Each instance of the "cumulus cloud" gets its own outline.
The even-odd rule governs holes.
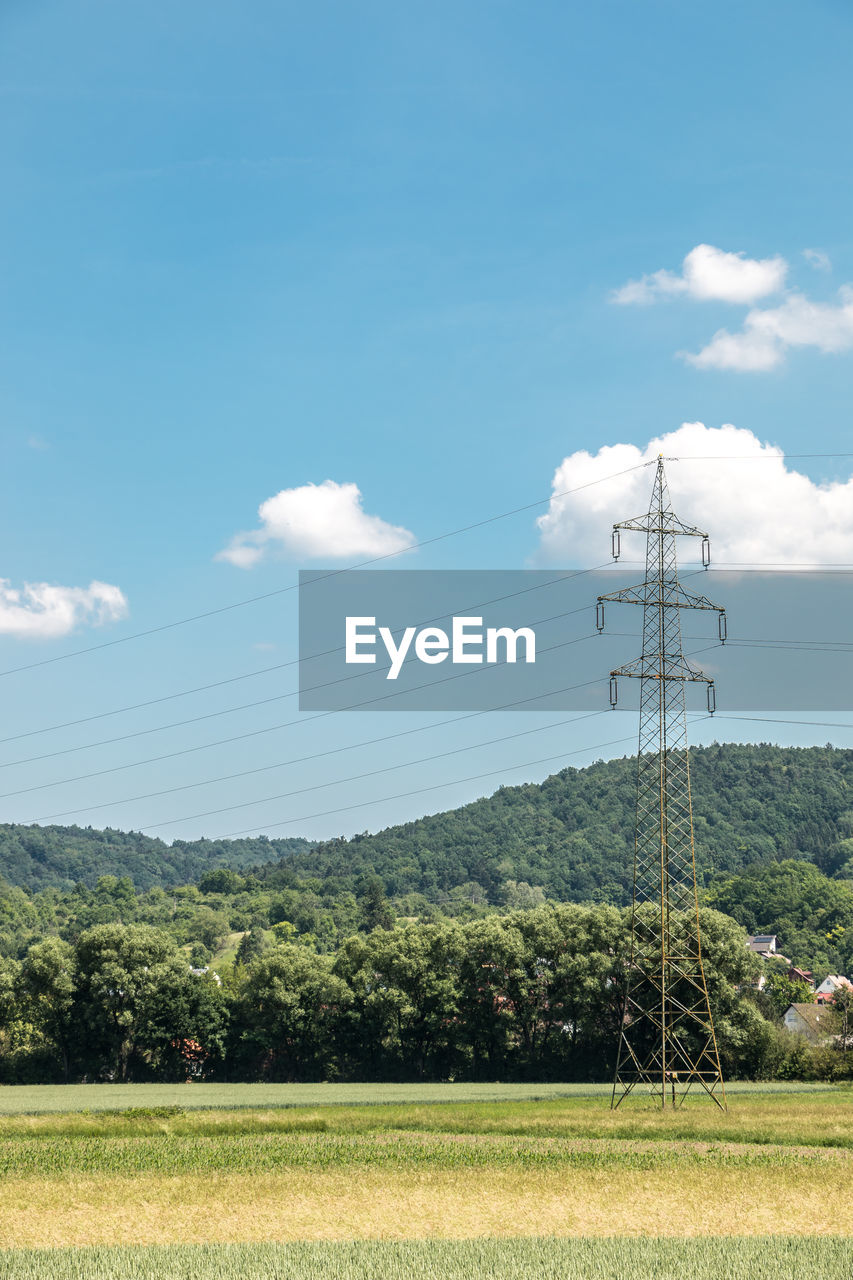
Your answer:
[[[681,275],[663,269],[629,282],[611,294],[612,301],[620,305],[649,304],[668,296],[685,295],[698,300],[713,300],[744,304],[749,304],[760,298],[779,291],[783,287],[788,268],[787,260],[778,256],[759,260],[746,257],[743,253],[731,253],[707,244],[699,244],[684,257]]]
[[[673,506],[684,521],[710,531],[715,564],[782,564],[853,563],[853,479],[819,484],[787,465],[782,450],[731,424],[712,429],[696,421],[654,439],[641,448],[626,442],[604,447],[594,454],[581,450],[565,458],[555,472],[550,510],[538,520],[540,535],[539,560],[544,563],[593,564],[607,560],[612,523],[647,511],[652,483],[651,468],[638,470],[612,481],[563,496],[558,495],[596,479],[657,458],[659,454],[681,460],[666,464]],[[642,535],[632,535],[638,554],[642,553]],[[626,536],[622,551],[633,558]]]
[[[816,303],[799,293],[791,294],[779,307],[751,309],[746,316],[742,330],[733,333],[721,328],[701,351],[695,354],[681,353],[692,365],[701,368],[728,369],[742,371],[765,371],[781,364],[788,348],[810,346],[825,352],[839,352],[853,347],[853,288],[845,285],[839,292],[838,305]]]
[[[258,529],[238,533],[216,558],[227,561],[241,568],[251,568],[272,550],[297,559],[366,559],[406,550],[414,544],[414,535],[404,527],[392,525],[363,510],[361,492],[355,483],[338,483],[328,479],[318,485],[311,483],[299,487],[282,490],[262,503],[259,508],[260,525]]]
[[[97,626],[124,618],[128,612],[126,599],[119,587],[93,580],[87,588],[57,586],[45,583],[25,583],[22,588],[13,588],[8,579],[0,579],[0,634],[26,638],[55,638],[65,636],[82,624]]]

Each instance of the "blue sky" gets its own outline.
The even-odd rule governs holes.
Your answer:
[[[364,511],[420,540],[547,496],[565,457],[619,444],[639,447],[687,422],[730,423],[789,454],[851,451],[849,394],[853,338],[800,339],[774,349],[772,368],[697,367],[677,353],[702,351],[720,328],[738,334],[752,306],[772,323],[792,297],[830,312],[787,316],[790,323],[835,325],[852,272],[849,70],[853,19],[846,4],[543,3],[175,4],[35,1],[5,5],[0,20],[0,365],[0,410],[5,464],[0,472],[0,575],[16,590],[31,582],[85,590],[94,579],[120,589],[127,615],[48,637],[0,634],[1,669],[26,665],[289,585],[305,560],[282,544],[247,569],[217,556],[276,493],[328,481],[359,486]],[[294,817],[291,800],[173,825],[169,819],[399,763],[402,748],[393,743],[132,805],[93,806],[388,733],[415,718],[352,714],[317,727],[305,723],[176,759],[4,799],[4,819],[25,820],[73,809],[78,821],[151,828],[166,836],[222,833]],[[171,631],[1,679],[9,737],[294,659],[295,602],[291,594]],[[342,812],[279,830],[318,836],[385,825],[559,766],[511,767],[565,749],[576,763],[616,752],[610,720],[535,736],[319,793],[294,815],[339,807]],[[292,690],[292,668],[158,706],[0,746],[0,764],[55,750],[68,756],[1,769],[12,792],[226,737],[222,719],[84,751],[85,744]],[[753,260],[785,259],[785,284],[742,305],[675,292],[647,305],[618,305],[613,291],[662,269],[677,277],[686,254],[702,243]],[[539,555],[535,510],[405,556],[406,567],[523,567]],[[413,735],[407,760],[522,729],[518,715]],[[293,718],[292,700],[233,713],[223,723],[245,733]],[[853,458],[791,461],[812,482],[847,480]],[[495,778],[389,802],[382,797],[495,768]],[[779,740],[848,742],[849,734],[779,727]],[[570,564],[592,562],[581,537],[559,551]],[[617,493],[602,525],[627,514]],[[822,519],[818,497],[801,519]],[[841,518],[838,558],[851,531]]]

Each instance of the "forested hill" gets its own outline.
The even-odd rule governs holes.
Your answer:
[[[479,886],[491,902],[505,901],[508,880],[542,887],[547,896],[564,900],[625,902],[629,896],[633,851],[635,760],[629,757],[597,763],[584,769],[568,768],[537,784],[501,788],[491,796],[462,807],[368,835],[327,842],[288,858],[286,865],[301,874],[339,878],[341,889],[353,886],[364,873],[377,873],[391,896],[417,891],[434,900],[458,886],[468,885],[474,897]],[[699,877],[707,883],[715,872],[732,872],[756,863],[792,858],[810,860],[829,875],[853,876],[853,751],[831,748],[781,748],[770,745],[717,744],[690,752]],[[265,873],[275,879],[274,867]]]
[[[311,843],[302,839],[269,840],[265,837],[252,839],[177,841],[171,845],[139,833],[76,827],[3,824],[0,828],[0,876],[11,884],[35,891],[51,887],[68,888],[79,882],[93,887],[100,876],[130,877],[138,889],[147,889],[155,885],[172,886],[197,881],[209,870],[223,866],[246,869],[310,849]]]
[[[368,835],[314,845],[300,838],[178,841],[170,845],[137,833],[74,827],[0,825],[0,877],[31,890],[95,883],[100,875],[130,876],[138,888],[194,882],[212,868],[225,865],[254,872],[272,885],[293,875],[322,878],[331,892],[356,889],[365,874],[376,873],[394,898],[417,892],[436,902],[465,885],[469,899],[506,902],[509,881],[541,888],[547,896],[565,900],[624,902],[629,894],[632,858],[635,762],[631,757],[597,763],[585,769],[568,768],[537,784],[501,788],[491,796],[462,807]],[[725,744],[695,749],[691,754],[698,867],[702,878],[784,858],[809,859],[827,874],[853,878],[853,751],[830,748],[779,748],[774,746]]]

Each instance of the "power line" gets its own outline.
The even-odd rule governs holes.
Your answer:
[[[726,649],[739,647],[759,649],[777,649],[783,652],[789,650],[793,652],[804,651],[808,652],[849,654],[853,648],[853,642],[829,640],[825,641],[794,641],[739,637],[735,639],[729,636],[723,645]],[[607,634],[611,636],[639,638],[639,632],[617,632],[608,629]],[[708,639],[706,636],[684,634],[683,639],[694,640]],[[681,575],[682,580],[689,575]]]
[[[80,726],[117,715],[126,714],[170,701],[200,693],[207,692],[249,679],[273,673],[340,652],[344,646],[338,646],[322,652],[293,659],[256,670],[167,694],[135,703],[67,721],[30,730],[0,739],[0,745],[47,733]],[[752,565],[749,569],[740,567],[739,572],[760,572],[768,568],[805,568],[810,570],[845,573],[853,566],[835,565],[812,565],[806,562],[795,564],[785,564],[781,562],[727,562],[711,565],[709,571],[724,572],[729,565]],[[588,569],[574,570],[560,577],[474,605],[466,606],[466,609],[480,608],[557,584],[561,582],[609,568],[612,562],[608,561]],[[263,704],[262,700],[255,703],[248,703],[213,714],[219,715]],[[110,739],[99,743],[85,744],[78,749],[85,749],[89,746],[105,745],[122,739]],[[192,723],[191,719],[161,727],[166,729]],[[42,756],[14,763],[29,763],[48,757]],[[428,625],[440,618],[430,618],[416,625]],[[804,644],[813,643],[822,647],[823,642],[803,642]],[[141,732],[144,733],[157,732],[159,728]],[[699,575],[707,570],[702,569],[694,572]],[[632,563],[625,560],[619,564]],[[692,573],[681,576],[696,576]],[[740,643],[732,639],[731,644]]]
[[[572,488],[534,501],[412,544],[407,547],[370,558],[349,566],[319,574],[311,582],[322,581],[374,565],[408,552],[420,549],[533,509],[555,499],[565,497],[602,483],[621,477],[650,464],[644,462],[586,482]],[[17,674],[123,644],[219,615],[297,590],[300,584],[293,583],[286,586],[242,600],[108,641],[6,670],[0,672],[0,677]]]
[[[118,799],[94,806],[83,806],[78,809],[62,811],[28,820],[34,822],[46,821],[53,818],[71,815],[96,809],[109,808],[128,803],[132,803],[139,800],[152,798],[219,782],[232,780],[259,772],[267,771],[274,768],[281,767],[300,762],[306,759],[315,759],[330,754],[334,754],[341,751],[357,749],[361,746],[370,745],[396,737],[403,736],[415,732],[425,731],[438,726],[428,725],[405,731],[401,734],[388,735],[370,740],[366,743],[351,744],[345,747],[337,748],[327,752],[315,753],[308,757],[297,757],[290,760],[259,767],[255,769],[242,771],[209,779],[205,779],[179,787],[164,789],[160,791],[145,793],[143,795]],[[301,718],[245,734],[232,738],[228,738],[182,751],[171,753],[137,762],[132,762],[128,764],[67,779],[63,779],[33,787],[5,793],[0,798],[9,798],[34,791],[41,790],[77,781],[88,780],[95,777],[130,768],[137,767],[194,751],[206,749],[219,745],[226,745],[233,741],[239,740],[288,727],[294,727],[331,714],[338,714],[334,710],[310,717],[307,721]],[[797,641],[774,641],[745,638],[741,640],[728,640],[729,646],[778,647],[783,651],[789,648],[793,650],[800,648],[812,647]],[[185,724],[194,723],[211,717],[211,715],[206,715],[179,722],[175,725],[168,725],[134,734],[125,735],[121,738],[111,739],[101,743],[86,744],[81,747],[68,749],[71,751],[82,750],[113,743],[156,731],[164,730]],[[827,651],[826,646],[833,644],[843,645],[847,642],[818,642],[813,647],[819,651]],[[288,696],[295,696],[293,693],[262,700],[256,703],[246,704],[249,708],[263,703],[275,701]],[[585,611],[588,605],[570,612],[564,615],[556,615],[552,618],[538,621],[547,621]],[[212,715],[226,714],[247,708],[244,706],[230,708]],[[440,722],[442,725],[455,722],[469,718],[467,715]],[[370,699],[364,703],[356,704],[356,707],[370,705],[379,699]],[[11,761],[8,765],[29,763],[33,760]],[[571,644],[592,636],[578,637],[566,643]],[[781,723],[811,723],[802,721],[777,721]],[[537,699],[526,699],[521,701],[533,701],[549,695],[537,695]],[[558,691],[563,692],[576,688],[586,686],[570,686],[565,690]],[[838,722],[825,722],[831,727],[835,727]],[[49,756],[35,757],[34,761],[49,758]],[[68,754],[68,751],[51,753],[57,755]],[[475,674],[479,668],[462,674]],[[476,712],[472,715],[488,714],[488,712]],[[362,672],[357,674],[374,674],[372,670],[368,672]],[[704,637],[695,636],[690,638],[703,639]],[[557,645],[549,648],[558,648],[563,646]],[[507,709],[499,707],[493,710]],[[579,571],[585,573],[593,570]],[[729,719],[734,717],[725,716],[724,718]],[[843,648],[838,652],[846,652]],[[632,633],[618,633],[627,635]],[[393,697],[394,693],[387,695]],[[346,678],[358,678],[356,676]],[[326,683],[338,683],[334,681]],[[512,706],[517,704],[506,704]],[[531,590],[537,588],[527,588]],[[320,688],[325,686],[315,686]],[[449,679],[457,678],[454,676]]]
[[[484,773],[463,778],[455,779],[430,786],[358,803],[312,814],[300,816],[271,824],[263,824],[257,827],[224,834],[218,839],[232,839],[282,826],[289,826],[297,823],[366,807],[376,804],[383,804],[397,799],[406,798],[410,796],[482,779],[507,771],[531,767],[556,760],[568,758],[591,751],[614,745],[618,745],[636,740],[633,734],[617,739],[584,747],[573,751],[560,753],[556,755],[525,762],[511,766],[504,766]],[[710,715],[705,714],[689,718],[692,724],[719,718],[728,719],[751,720],[764,720],[758,717]],[[830,727],[842,727],[853,728],[853,724],[845,725],[840,725],[834,722],[778,720],[772,722],[777,723],[819,725],[826,725]],[[584,719],[603,714],[607,714],[608,709],[598,712],[590,713],[589,717],[585,716],[578,719]],[[168,825],[165,823],[153,824],[159,826]],[[151,826],[139,830],[151,830]],[[248,807],[246,804],[233,807]],[[458,752],[447,752],[448,756]],[[339,780],[343,782],[356,779]],[[421,761],[415,761],[410,763],[421,763]],[[503,738],[495,741],[503,741]],[[545,728],[556,726],[545,726]],[[385,770],[375,772],[385,772]]]
[[[46,822],[59,817],[68,817],[183,792],[201,787],[234,780],[355,750],[461,723],[498,712],[512,710],[547,697],[556,697],[580,686],[569,686],[486,709],[471,712],[369,739],[236,772],[137,795],[27,819],[25,824]],[[534,712],[542,708],[530,708]]]
[[[213,712],[205,713],[176,722],[134,731],[108,739],[61,749],[36,756],[0,763],[0,769],[30,764],[104,746],[111,745],[197,723],[299,696],[300,693],[314,692],[358,679],[377,675],[390,669],[391,663],[379,665],[309,687],[303,690],[293,690],[262,699]],[[542,625],[588,611],[589,606],[585,606],[533,622],[532,626]],[[577,637],[567,643],[574,643],[586,638],[594,638],[592,633],[585,637]],[[557,646],[550,646],[539,651],[543,653]],[[288,724],[298,724],[304,721],[293,721]],[[404,690],[395,690],[392,696]]]
[[[459,785],[463,783],[494,775],[506,769],[513,769],[531,767],[537,764],[549,762],[556,759],[567,758],[592,750],[597,750],[610,745],[618,745],[624,742],[633,741],[633,734],[629,736],[581,748],[575,751],[561,753],[557,755],[512,766],[504,766],[498,769],[470,777],[450,780],[433,786],[400,793],[390,796],[313,814],[301,816],[272,824],[272,826],[291,825],[296,822],[305,821],[375,804],[384,803],[388,801],[442,788],[448,786]],[[690,716],[690,721],[694,724],[712,720],[729,720],[784,724],[793,726],[802,725],[835,728],[846,728],[853,729],[853,723],[841,722],[746,716],[734,714],[730,715],[717,711],[713,717],[706,714]],[[493,710],[502,710],[508,708],[502,707],[472,713],[468,715],[426,726],[421,726],[382,738],[369,740],[366,742],[353,744],[314,755],[298,758],[280,763],[284,765],[309,761],[321,755],[329,755],[370,745],[393,738],[441,727],[447,724],[488,714]],[[204,785],[208,782],[227,781],[240,777],[278,767],[278,763],[256,769],[188,785],[183,787],[173,788],[167,791],[151,793],[147,795],[130,798],[126,801],[109,802],[116,804],[126,803],[138,799],[144,799],[188,789],[197,786]],[[224,839],[230,839],[264,830],[269,823],[258,827],[229,833],[217,838]],[[575,721],[580,720],[608,713],[609,708],[591,713],[587,716],[576,717]],[[321,785],[339,785],[368,775],[358,775],[352,778],[340,779],[335,782]],[[81,809],[47,816],[52,817],[64,816],[71,813],[88,811]],[[169,825],[165,822],[142,828],[138,830],[149,830],[156,826]],[[454,752],[440,753],[433,757],[426,757],[425,761],[437,758],[444,754],[458,754]],[[265,800],[249,801],[248,804],[234,807],[248,807],[254,803],[263,803]],[[28,820],[32,823],[45,821],[46,818]],[[411,764],[423,763],[423,760],[407,762]],[[557,725],[542,726],[543,729],[557,727]],[[577,685],[566,689],[553,692],[565,692]],[[190,819],[172,819],[176,822]],[[95,808],[110,807],[104,804]],[[599,681],[592,681],[587,684],[599,683]],[[478,747],[488,744],[474,744]],[[502,741],[506,739],[497,739],[493,741]],[[459,750],[474,749],[472,748],[463,748]],[[377,773],[385,770],[371,771]],[[192,816],[209,816],[204,814]],[[507,704],[508,707],[516,704]]]
[[[204,692],[259,675],[267,674],[333,655],[344,651],[345,646],[339,645],[325,651],[297,658],[259,670],[131,705],[0,739],[0,745],[49,732],[77,726],[97,720],[141,709],[200,692]],[[573,570],[544,582],[464,607],[466,611],[482,608],[553,586],[596,572],[606,567],[610,561],[587,569]],[[292,692],[251,703],[243,704],[210,714],[214,716],[247,709],[296,694]],[[139,736],[196,722],[211,717],[203,715],[198,717],[144,730],[126,737]],[[121,741],[122,736],[53,753],[57,755]],[[538,625],[585,611],[586,605],[577,609],[541,620],[530,625]],[[45,755],[0,765],[0,769],[14,764],[30,763],[51,757]],[[417,622],[416,626],[426,626],[450,616],[444,614]],[[358,672],[349,677],[355,679],[388,668],[377,666],[366,672]],[[326,687],[319,684],[312,689]],[[399,627],[392,634],[399,632]]]
[[[819,653],[849,655],[853,646],[848,642],[829,641],[804,644],[791,643],[784,641],[739,640],[727,640],[726,647],[740,647],[748,649],[762,649],[777,650],[783,652],[814,652]]]
[[[91,715],[9,736],[0,740],[0,745],[51,732],[55,732],[113,716],[128,713],[201,692],[206,692],[251,678],[282,670],[299,663],[300,659],[293,659],[261,669],[226,678],[207,684],[150,699],[145,701],[97,713]],[[326,656],[324,653],[314,657]]]
[[[476,775],[452,780],[392,795],[307,815],[302,815],[253,828],[225,834],[219,839],[231,839],[282,826],[289,826],[297,823],[385,803],[396,800],[494,776],[498,774],[567,758],[609,746],[635,741],[634,734],[606,742],[591,745],[580,749],[509,766],[505,766]]]
[[[853,723],[840,722],[836,721],[828,722],[824,721],[752,716],[733,714],[716,713],[716,719],[783,724],[794,726],[798,725],[837,728],[846,728],[853,729]]]
[[[285,587],[211,610],[130,635],[79,650],[2,672],[0,675],[8,675],[46,665],[127,642],[190,623],[211,617],[292,591],[297,588],[297,583]],[[259,675],[268,674],[287,667],[294,666],[311,659],[297,658],[289,662],[277,664],[259,671],[246,673],[180,692],[159,697],[127,707],[115,709],[54,726],[48,726],[42,729],[29,731],[0,741],[7,742],[84,723],[114,715],[121,714],[196,693],[204,692]],[[108,745],[157,732],[161,732],[199,722],[222,715],[230,714],[280,700],[296,694],[277,695],[235,707],[229,708],[165,725],[124,735],[94,743],[88,744],[19,761],[13,761],[5,765],[0,765],[0,768],[35,762],[57,756],[74,753],[79,750],[93,749],[100,746]],[[205,744],[141,761],[119,766],[105,770],[99,770],[76,778],[64,779],[15,792],[6,793],[7,796],[13,796],[65,784],[144,765],[166,759],[170,759],[196,751],[203,750],[252,737],[279,729],[297,725],[338,713],[335,711],[328,711],[312,717],[307,721],[303,720],[293,721],[225,739],[218,742]],[[597,484],[617,478],[652,464],[650,463],[640,463],[616,473],[596,479],[557,494],[551,494],[547,497],[468,525],[422,541],[405,550],[417,549],[472,530],[532,509],[546,502],[576,493]],[[793,650],[811,648],[819,652],[833,651],[846,652],[848,648],[847,642],[820,641],[813,644],[743,638],[739,640],[732,639],[729,643],[733,646],[744,647],[758,647],[788,649]],[[732,567],[744,571],[759,572],[763,568],[805,568],[811,571],[827,571],[845,573],[850,571],[851,566],[837,565],[818,565],[799,562],[776,562],[759,565],[751,561],[747,569],[747,562],[727,562]],[[312,581],[317,581],[338,576],[383,561],[401,554],[400,550],[363,561],[358,564],[319,575]],[[835,722],[828,722],[793,720],[773,720],[769,718],[740,716],[722,716],[723,719],[751,720],[757,722],[774,723],[827,725],[829,727],[847,727]],[[853,452],[843,454],[789,454],[786,458],[853,457]],[[149,796],[166,794],[208,784],[203,781],[178,788],[171,788],[161,792],[149,793]],[[723,455],[710,455],[706,457],[680,458],[679,461],[688,461],[701,460],[705,461],[722,460]],[[247,770],[239,774],[227,775],[227,778],[245,776],[249,773],[260,772],[266,769],[279,767],[273,765],[254,770]],[[761,460],[768,460],[771,456],[777,460],[785,461],[785,455],[763,455]],[[731,455],[729,459],[740,461],[759,460],[746,458],[741,455]],[[366,706],[385,699],[380,698],[368,700],[355,706]],[[562,617],[585,611],[584,607],[556,617]],[[714,565],[716,571],[725,571],[727,563]],[[334,750],[352,750],[363,744],[353,744],[348,747]],[[583,573],[595,572],[591,570],[581,570],[568,576],[573,577]],[[566,643],[572,644],[589,637],[578,637]],[[256,803],[262,803],[266,801],[260,800],[243,805],[230,807],[244,807]],[[329,684],[341,683],[338,681],[331,681],[314,688],[322,688]],[[336,651],[328,649],[323,655],[312,655],[312,657],[324,656]],[[362,674],[376,674],[372,671],[345,678],[356,678]],[[425,758],[429,760],[439,758],[437,755]],[[223,812],[227,810],[215,810],[208,813]],[[332,783],[321,784],[321,786],[337,785]],[[206,814],[199,814],[192,817],[209,816]],[[524,736],[520,734],[509,735],[509,737]],[[182,821],[191,819],[173,819],[172,821]],[[372,775],[364,774],[356,777],[366,777]],[[112,803],[126,803],[130,801],[109,802]],[[512,595],[525,594],[522,592],[512,593]],[[477,672],[464,672],[463,674],[474,674]],[[474,749],[473,747],[458,749],[463,750]],[[387,735],[388,738],[402,735]],[[404,767],[406,766],[390,766],[390,768]],[[590,680],[589,685],[598,683]],[[542,730],[529,730],[528,732],[536,732]],[[98,808],[109,807],[100,804]],[[551,648],[561,648],[560,644]],[[447,754],[457,754],[456,750]],[[390,694],[385,697],[392,697],[396,694]],[[473,714],[486,714],[481,711]],[[423,726],[427,729],[436,726]],[[404,732],[412,732],[420,730],[410,730]],[[295,763],[299,761],[291,761],[285,763]],[[65,812],[82,812],[82,810]],[[316,754],[332,754],[332,752]],[[278,797],[268,797],[273,800]],[[553,585],[549,583],[539,585]],[[597,569],[605,566],[596,566]],[[317,758],[312,756],[307,759]],[[539,588],[527,588],[531,590]],[[504,741],[503,738],[496,741]],[[498,597],[504,599],[509,597]],[[595,715],[600,713],[589,713]]]
[[[765,573],[769,570],[783,569],[797,572],[844,576],[853,572],[853,565],[842,562],[774,562],[715,562],[707,568],[709,573],[736,572],[738,576],[748,573]]]
[[[430,725],[416,727],[393,734],[308,755],[296,757],[289,760],[244,771],[216,778],[204,779],[197,782],[125,799],[107,802],[93,806],[82,806],[77,809],[62,811],[27,821],[31,822],[47,821],[57,817],[69,816],[104,808],[111,808],[121,804],[162,796],[218,782],[233,780],[261,772],[266,772],[273,768],[284,767],[305,762],[349,750],[353,750],[436,728],[489,714],[493,711],[508,710],[530,702],[540,701],[544,698],[595,686],[601,682],[600,678],[591,680],[533,696],[510,703],[456,717]],[[49,789],[53,786],[87,779],[109,773],[137,766],[129,764],[70,779],[67,779],[23,789],[15,792],[3,793],[0,798],[8,798],[40,790]],[[419,689],[461,678],[466,675],[472,675],[483,668],[475,668],[470,671],[456,674],[416,687]],[[581,639],[596,638],[591,635],[553,645],[541,652],[547,652],[551,649],[565,648]],[[720,647],[718,641],[699,649],[690,651],[690,656]],[[310,718],[312,720],[321,719],[339,712],[328,710]],[[168,756],[154,758],[154,760],[167,759],[176,754],[183,754],[187,752],[177,752]],[[203,747],[189,748],[190,751],[204,749]],[[302,724],[306,721],[295,721],[290,724]],[[542,727],[543,730],[554,726],[550,724]],[[155,761],[143,761],[138,764],[151,763]],[[261,734],[270,730],[254,731]],[[208,746],[221,745],[220,743],[208,744]],[[594,716],[599,712],[588,713]],[[383,699],[372,699],[371,702]],[[272,727],[288,727],[286,725]],[[231,742],[227,738],[224,742]],[[243,736],[255,736],[253,734]]]
[[[653,465],[653,460],[647,460],[606,476],[599,477],[558,493],[552,493],[540,499],[414,543],[410,546],[376,556],[338,570],[330,570],[311,581],[317,581],[362,569],[409,552],[420,549],[491,524],[551,502]],[[221,606],[108,641],[0,671],[0,678],[64,661],[131,642],[267,600],[299,589],[295,583]],[[811,453],[749,456],[741,455],[681,455],[674,461],[746,461],[853,457],[853,453]]]
[[[320,712],[306,719],[298,719],[236,735],[209,743],[197,745],[146,759],[91,772],[87,774],[40,784],[6,793],[0,793],[0,800],[75,782],[82,781],[195,753],[199,751],[256,737],[285,728],[312,723],[340,713],[337,709]],[[473,666],[470,670],[458,673],[408,689],[396,690],[353,705],[346,710],[356,710],[407,693],[475,675],[489,668]],[[540,652],[563,648],[595,636],[591,633],[586,635],[548,647]],[[575,687],[587,687],[599,683],[597,679]]]
[[[163,827],[251,807],[290,797],[366,779],[386,773],[427,763],[523,737],[541,733],[589,719],[609,714],[611,709],[607,707],[593,712],[495,738],[436,753],[432,755],[375,769],[340,779],[335,779],[286,792],[242,802],[215,809],[170,819],[140,827],[139,831],[144,832]]]
[[[500,768],[464,778],[458,778],[392,795],[307,815],[303,815],[248,829],[228,833],[216,838],[223,839],[232,839],[279,827],[372,806],[411,796],[466,783],[508,771],[531,767],[556,760],[568,758],[591,751],[636,740],[634,734],[620,738],[586,746],[576,750]],[[712,715],[690,716],[691,724],[715,719],[764,720],[758,717],[726,716]],[[853,724],[841,725],[835,722],[778,720],[773,723],[820,725],[853,728]],[[607,714],[603,710],[590,715]]]
[[[682,454],[670,457],[666,461],[676,463],[731,461],[738,462],[768,462],[785,463],[794,460],[853,458],[853,453],[849,452],[829,453],[766,453],[746,455],[742,454],[736,455],[688,455]],[[655,459],[645,464],[650,466]]]
[[[805,641],[741,637],[735,638],[729,636],[724,644],[726,649],[739,647],[759,649],[777,649],[783,652],[787,650],[794,652],[802,651],[811,652],[849,654],[853,648],[853,642],[831,640],[823,641]],[[639,633],[609,632],[610,635],[626,636],[631,635],[635,636]],[[685,639],[695,640],[708,638],[695,635],[684,635]]]
[[[203,692],[258,675],[268,674],[274,671],[298,664],[309,659],[295,659],[289,662],[279,664],[254,672],[246,673],[187,690],[153,699],[124,708],[119,708],[55,726],[48,726],[42,729],[29,731],[0,741],[6,742],[84,723],[116,714],[120,714],[195,693]],[[106,648],[164,630],[208,617],[285,593],[296,589],[296,583],[286,587],[212,610],[141,632],[77,651],[0,673],[5,675],[59,661],[96,650]],[[44,759],[115,743],[133,738],[184,726],[219,716],[233,713],[280,700],[294,694],[284,694],[229,708],[165,725],[143,730],[109,739],[18,761],[12,761],[0,766],[0,768],[29,763],[34,763]],[[623,470],[597,479],[536,501],[459,528],[423,541],[408,549],[425,546],[511,516],[533,508],[545,502],[575,493],[597,484],[619,477],[650,465],[650,463],[640,463]],[[318,576],[314,581],[337,576],[401,554],[401,552],[393,552],[338,570],[334,570]],[[807,568],[812,571],[825,568],[833,572],[847,572],[847,567],[839,565],[827,566],[792,562],[788,563],[774,562],[763,567],[784,568]],[[746,640],[740,641],[733,639],[730,644],[743,647],[747,645],[796,649],[792,643],[781,642]],[[248,737],[259,733],[270,732],[278,728],[289,727],[286,724],[256,731],[217,743],[203,744],[197,748],[191,748],[188,750],[199,750]],[[188,753],[181,751],[120,767],[129,768]],[[108,773],[116,770],[106,770],[84,775],[78,779],[66,779],[44,785],[49,787],[96,776],[101,773]],[[788,454],[787,458],[810,457],[830,457],[853,456],[853,454]],[[816,651],[833,651],[829,647],[833,642],[818,642],[814,647]],[[685,458],[678,459],[683,461],[702,460],[713,460],[723,457],[722,455],[708,455],[707,457]],[[741,455],[730,455],[731,460],[748,461]],[[742,572],[746,562],[729,562],[734,566],[738,566]],[[838,652],[846,651],[840,646],[845,642],[838,642]],[[726,567],[725,563],[721,566],[714,566],[718,571]],[[753,571],[760,571],[760,567],[752,564]],[[588,573],[596,570],[582,570],[577,573]],[[7,795],[23,794],[23,792],[12,792]],[[39,790],[44,788],[38,787],[25,790]],[[580,609],[571,612],[581,612],[584,610]],[[203,782],[191,785],[204,785]],[[336,650],[327,650],[327,654]],[[293,725],[299,722],[288,722]],[[512,595],[524,594],[520,592]],[[324,655],[311,655],[315,657]]]

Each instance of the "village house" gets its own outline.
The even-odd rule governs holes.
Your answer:
[[[844,989],[849,990],[853,990],[853,984],[846,976],[835,974],[829,974],[824,980],[816,989],[816,995],[822,1004],[833,999],[837,991]]]
[[[764,956],[768,956],[777,953],[777,936],[767,934],[749,935],[746,941],[747,946],[751,951]]]
[[[783,1024],[791,1033],[801,1035],[813,1044],[823,1044],[829,1042],[833,1035],[833,1021],[831,1012],[818,1004],[797,1002],[789,1006],[784,1015]]]

